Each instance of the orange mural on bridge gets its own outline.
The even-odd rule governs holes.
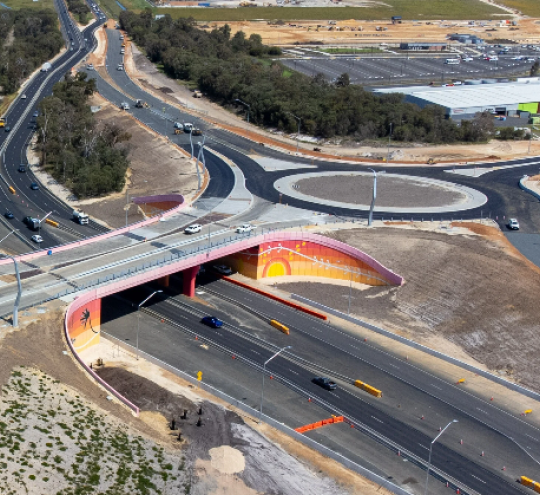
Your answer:
[[[89,302],[71,315],[71,320],[68,325],[69,331],[69,337],[76,351],[79,352],[95,344],[99,343],[100,331],[101,305],[101,298],[93,301]]]
[[[240,273],[253,279],[291,275],[298,276],[313,276],[348,280],[373,286],[384,285],[393,285],[378,271],[362,260],[332,248],[307,241],[271,241],[227,257],[223,259]]]

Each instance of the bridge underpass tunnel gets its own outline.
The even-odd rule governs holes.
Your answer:
[[[366,259],[361,259],[356,252],[349,254],[330,247],[308,241],[292,240],[267,242],[215,261],[215,265],[221,264],[230,266],[233,270],[243,275],[256,280],[269,277],[296,276],[322,277],[346,280],[373,286],[394,285],[397,284],[383,273],[371,257],[364,255]]]

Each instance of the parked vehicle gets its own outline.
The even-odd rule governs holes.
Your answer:
[[[316,377],[312,379],[312,382],[329,391],[332,391],[337,389],[337,384],[326,377]]]
[[[189,226],[183,231],[187,234],[193,234],[201,232],[202,228],[202,225],[198,224],[194,224]]]
[[[513,230],[519,230],[520,227],[519,224],[518,220],[514,218],[510,218],[508,223],[507,225],[508,229]]]
[[[459,65],[461,61],[459,58],[452,58],[450,59],[446,59],[445,64],[450,65]]]
[[[88,215],[82,212],[75,210],[74,209],[72,216],[74,220],[78,223],[82,225],[86,225],[89,223],[89,219]]]
[[[193,136],[201,136],[202,134],[202,130],[197,128],[193,128],[191,132]]]
[[[128,103],[126,102],[122,102],[120,105],[120,109],[125,110],[130,110],[130,107]]]
[[[183,126],[183,130],[187,133],[191,133],[191,132],[193,128],[193,124],[189,123],[184,123]]]
[[[176,122],[175,122],[173,127],[174,127],[175,130],[179,130],[183,131],[184,129],[184,125],[182,123]]]
[[[219,328],[223,326],[223,322],[217,318],[212,316],[206,316],[201,319],[201,323],[213,328]]]

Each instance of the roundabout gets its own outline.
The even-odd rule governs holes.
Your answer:
[[[445,213],[475,209],[487,203],[488,199],[483,193],[467,186],[429,178],[398,174],[377,172],[377,195],[375,211],[400,214],[411,213]],[[373,172],[346,172],[332,171],[290,175],[275,181],[274,188],[280,193],[296,199],[321,205],[363,211],[369,210],[373,192]]]

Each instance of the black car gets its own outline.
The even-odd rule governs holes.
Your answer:
[[[39,190],[39,185],[37,183],[33,182],[30,186],[31,190]]]
[[[11,127],[10,126],[6,126],[5,128],[5,132],[9,132],[11,131]]]
[[[337,384],[326,377],[316,377],[312,379],[312,382],[318,385],[327,390],[331,391],[336,390],[337,386]]]
[[[9,210],[4,213],[4,217],[8,219],[12,219],[14,218],[14,214],[10,211]]]
[[[18,168],[18,172],[23,173],[25,173],[27,169],[26,170],[26,165],[24,164],[20,164],[20,166]]]
[[[223,326],[223,322],[217,318],[212,316],[206,316],[202,318],[201,323],[202,323],[213,328],[218,328]]]
[[[222,275],[232,275],[233,273],[232,269],[228,266],[224,265],[214,265],[213,268],[216,272]]]

